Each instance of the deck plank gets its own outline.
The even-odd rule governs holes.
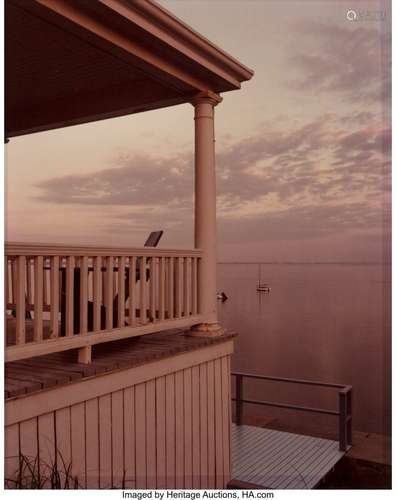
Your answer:
[[[254,484],[261,488],[278,489],[313,489],[345,454],[339,450],[338,442],[331,440],[244,425],[240,426],[232,425],[232,450],[233,462],[232,479],[240,482]]]
[[[6,399],[23,394],[35,392],[57,385],[61,385],[87,377],[141,365],[208,346],[227,341],[233,338],[235,334],[228,334],[222,337],[202,338],[187,336],[188,330],[175,329],[147,335],[137,338],[125,339],[93,346],[92,355],[92,363],[88,365],[79,363],[77,357],[77,350],[48,354],[43,356],[5,363],[5,395]],[[44,321],[45,338],[49,329],[49,321]]]

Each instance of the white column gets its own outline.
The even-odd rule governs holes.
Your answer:
[[[192,102],[195,108],[195,247],[202,250],[202,257],[198,271],[198,303],[199,311],[203,318],[203,323],[195,326],[192,330],[194,335],[218,335],[224,333],[218,323],[217,312],[217,287],[216,272],[217,262],[216,239],[216,183],[214,135],[214,107],[222,100],[220,96],[211,92],[205,92],[197,95]]]

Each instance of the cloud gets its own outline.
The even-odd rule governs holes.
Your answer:
[[[292,239],[313,237],[381,225],[379,216],[390,178],[390,129],[382,127],[380,122],[371,120],[362,124],[362,116],[348,116],[355,127],[344,129],[342,117],[331,114],[325,114],[314,120],[287,125],[265,124],[251,137],[237,141],[217,153],[218,185],[218,211],[220,227],[225,238],[233,231],[252,239],[256,237]],[[107,207],[112,206],[107,216],[106,231],[120,234],[131,229],[143,233],[158,224],[177,241],[183,242],[182,233],[190,234],[193,223],[193,155],[182,153],[173,157],[125,156],[113,166],[88,174],[51,178],[37,185],[40,191],[39,200],[53,204]]]
[[[346,22],[342,25],[313,21],[304,21],[296,26],[301,39],[306,42],[298,44],[305,49],[297,51],[293,46],[292,54],[289,58],[289,64],[300,72],[300,76],[287,83],[289,87],[299,91],[321,94],[331,94],[342,97],[351,102],[370,103],[377,101],[382,102],[390,98],[391,80],[391,34],[372,27],[364,26],[359,22],[351,23]]]
[[[103,169],[87,174],[51,178],[37,185],[43,193],[39,198],[43,201],[66,204],[101,205],[129,205],[133,206],[148,205],[156,206],[164,204],[177,207],[192,198],[192,157],[183,155],[171,158],[158,158],[150,156],[139,155],[120,159],[121,166]]]

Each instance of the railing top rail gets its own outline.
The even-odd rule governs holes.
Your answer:
[[[240,402],[251,404],[267,406],[296,410],[314,413],[324,414],[334,416],[339,416],[340,412],[336,410],[316,408],[317,407],[308,407],[300,405],[295,405],[291,404],[274,402],[270,401],[265,401],[253,399],[239,399]],[[237,401],[237,398],[232,398],[233,401]]]
[[[298,384],[307,385],[317,386],[342,389],[350,390],[352,387],[344,384],[330,383],[315,381],[300,379],[277,377],[248,373],[241,372],[237,371],[233,371],[230,375],[250,378],[268,380],[280,382],[294,383]]]
[[[17,255],[32,256],[38,255],[45,256],[135,256],[178,257],[176,256],[191,257],[198,257],[202,255],[201,249],[172,249],[168,248],[134,247],[113,247],[89,245],[50,244],[44,243],[27,243],[5,242],[5,255],[10,256],[19,256]]]

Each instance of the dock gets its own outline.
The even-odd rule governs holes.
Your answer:
[[[249,484],[249,487],[254,487],[262,489],[313,489],[322,481],[344,455],[345,451],[340,451],[338,441],[279,431],[246,425],[232,425],[232,479],[240,484]]]

